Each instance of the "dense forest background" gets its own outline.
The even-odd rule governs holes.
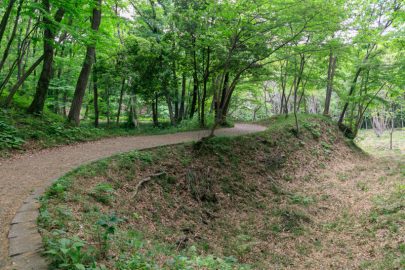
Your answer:
[[[2,110],[18,107],[33,115],[41,115],[46,110],[58,114],[74,125],[79,125],[81,120],[92,121],[96,127],[101,123],[109,125],[121,123],[129,127],[137,127],[141,121],[151,121],[156,126],[165,121],[177,126],[182,121],[193,121],[201,126],[225,124],[228,118],[243,120],[258,120],[274,114],[321,113],[331,116],[355,136],[360,127],[403,126],[405,113],[404,9],[401,1],[391,0],[312,1],[174,0],[3,0],[0,4],[0,101]]]

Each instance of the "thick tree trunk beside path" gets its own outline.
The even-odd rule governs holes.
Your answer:
[[[28,213],[36,214],[37,209],[31,209],[36,206],[34,197],[38,195],[56,179],[80,165],[116,154],[133,150],[151,148],[155,147],[199,140],[200,138],[210,135],[208,130],[162,135],[123,137],[112,138],[74,145],[42,150],[38,152],[23,154],[10,159],[0,160],[0,269],[32,269],[41,270],[38,254],[29,250],[30,244],[34,245],[31,249],[38,249],[35,245],[40,239],[35,226],[35,218]],[[265,130],[263,126],[247,124],[236,124],[234,128],[216,130],[216,135],[233,136],[257,132]],[[26,233],[28,229],[31,241],[19,241],[18,232]],[[20,260],[29,260],[26,266],[11,265],[11,261]],[[15,244],[21,243],[27,251],[21,252],[12,249]],[[9,258],[9,253],[14,253],[13,260]],[[24,222],[29,222],[29,226],[24,225]],[[10,231],[10,226],[14,226],[14,229]]]

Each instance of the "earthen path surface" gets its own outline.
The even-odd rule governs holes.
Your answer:
[[[6,160],[0,160],[0,269],[13,269],[9,255],[26,258],[33,255],[29,252],[38,247],[29,245],[38,243],[35,221],[35,198],[56,179],[73,169],[83,164],[116,154],[138,149],[144,149],[198,140],[203,137],[208,135],[209,131],[194,131],[173,134],[144,136],[122,137],[104,139],[97,141],[43,150],[33,153],[22,154]],[[263,131],[266,127],[250,124],[236,124],[234,128],[220,129],[216,131],[216,135],[223,136],[234,136]],[[18,241],[18,234],[27,235],[32,235],[32,241]],[[25,255],[24,249],[28,251]],[[35,264],[35,259],[31,262]]]

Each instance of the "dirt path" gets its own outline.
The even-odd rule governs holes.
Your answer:
[[[11,221],[27,196],[34,190],[38,188],[48,186],[55,179],[61,176],[79,165],[118,153],[125,152],[136,149],[144,149],[159,146],[194,141],[208,135],[208,131],[196,131],[173,134],[148,136],[124,137],[112,138],[86,143],[44,150],[31,154],[25,154],[17,156],[11,159],[0,161],[0,246],[0,269],[8,264],[8,247],[7,236]],[[247,124],[236,124],[234,128],[224,129],[220,129],[216,131],[217,135],[233,136],[240,135],[262,131],[266,128],[262,126]]]

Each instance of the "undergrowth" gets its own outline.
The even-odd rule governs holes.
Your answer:
[[[192,144],[164,147],[146,151],[137,151],[113,157],[84,166],[65,176],[52,185],[41,200],[39,223],[48,255],[56,269],[75,269],[76,265],[90,269],[173,269],[265,269],[285,267],[292,264],[292,259],[275,251],[277,242],[287,237],[300,237],[308,233],[308,228],[313,222],[313,210],[322,200],[316,197],[299,193],[287,186],[300,181],[317,181],[313,176],[317,168],[307,162],[314,158],[327,164],[339,147],[348,147],[331,122],[322,118],[303,115],[300,123],[307,123],[298,137],[291,131],[294,124],[293,119],[276,118],[269,120],[271,125],[267,131],[252,135],[232,138],[216,137]],[[300,250],[301,254],[313,249],[320,243],[315,242]],[[138,187],[138,182],[149,177],[148,181]],[[82,256],[75,255],[79,249]],[[317,156],[313,156],[311,151],[315,151]],[[303,176],[297,177],[297,171]]]
[[[7,109],[0,109],[0,156],[7,156],[11,151],[30,149],[39,149],[79,142],[96,140],[102,138],[109,137],[139,135],[148,134],[152,135],[157,134],[166,134],[200,129],[199,123],[197,118],[183,121],[176,126],[172,126],[168,121],[162,121],[158,127],[154,127],[150,122],[141,122],[139,128],[129,128],[123,123],[118,125],[112,122],[109,127],[102,119],[99,128],[94,128],[93,123],[88,120],[83,120],[80,127],[75,127],[67,124],[64,117],[55,114],[46,109],[43,115],[39,116],[30,115],[25,113],[25,108],[26,104],[20,104],[17,98],[14,107]],[[213,119],[209,118],[206,123],[209,128],[213,123]]]

